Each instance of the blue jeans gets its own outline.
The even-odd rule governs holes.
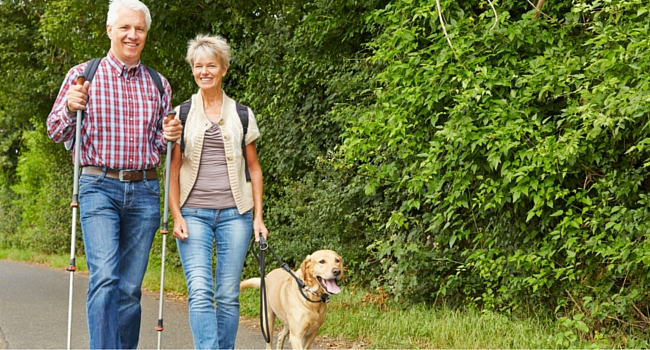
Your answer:
[[[91,349],[135,349],[138,345],[141,317],[141,286],[147,265],[150,250],[156,232],[160,224],[160,188],[158,180],[148,180],[133,182],[121,182],[117,179],[94,175],[82,174],[79,187],[80,214],[87,264],[90,273],[86,308]]]
[[[176,240],[187,283],[189,296],[189,320],[196,349],[233,349],[239,322],[239,287],[243,266],[252,232],[252,215],[250,211],[240,216],[237,207],[219,210],[213,209],[181,208],[181,213],[187,223],[188,237],[185,241]],[[213,256],[216,243],[216,270],[213,277]]]

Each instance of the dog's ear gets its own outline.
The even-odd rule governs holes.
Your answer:
[[[300,267],[303,281],[308,285],[310,285],[312,277],[312,271],[310,271],[311,255],[308,255],[302,263]]]

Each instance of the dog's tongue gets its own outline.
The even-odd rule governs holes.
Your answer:
[[[337,294],[341,292],[340,287],[336,284],[336,280],[334,279],[328,279],[330,280],[325,280],[325,286],[329,294]]]

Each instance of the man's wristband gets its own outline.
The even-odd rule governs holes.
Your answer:
[[[71,111],[68,106],[67,102],[66,101],[65,108],[65,112],[70,116],[74,116],[74,112]]]

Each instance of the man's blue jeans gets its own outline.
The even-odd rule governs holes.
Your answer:
[[[80,205],[80,214],[87,265],[90,273],[87,300],[87,315],[91,349],[135,349],[138,345],[141,317],[141,285],[148,262],[149,252],[156,232],[160,224],[160,188],[158,180],[146,180],[134,182],[122,182],[116,179],[93,175],[83,174],[80,179],[79,195]]]
[[[243,266],[252,232],[252,215],[250,211],[242,215],[234,208],[218,210],[212,209],[182,208],[181,213],[186,221],[188,230],[188,238],[184,241],[176,240],[187,283],[189,298],[189,318],[196,349],[233,349],[239,322],[239,287]],[[216,271],[214,271],[214,280],[212,266],[215,243],[216,245]]]

